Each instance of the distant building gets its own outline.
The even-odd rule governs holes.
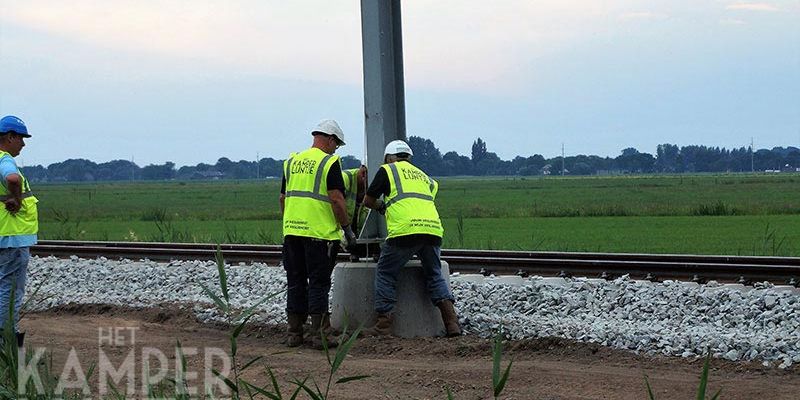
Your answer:
[[[191,179],[196,180],[219,180],[224,178],[225,174],[219,171],[213,170],[209,170],[205,171],[196,171],[191,175]]]
[[[625,171],[618,169],[614,169],[610,170],[598,170],[596,171],[596,175],[605,176],[612,176],[621,175],[625,174]]]

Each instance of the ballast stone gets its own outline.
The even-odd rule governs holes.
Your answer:
[[[672,281],[657,283],[619,278],[612,281],[580,278],[571,279],[538,277],[503,279],[453,274],[451,282],[464,332],[489,337],[501,330],[510,339],[557,337],[599,344],[646,354],[661,354],[679,357],[702,357],[709,351],[715,356],[732,360],[757,360],[782,368],[788,368],[800,362],[800,292],[760,282],[747,290],[714,283],[703,285]],[[72,303],[98,303],[134,307],[151,307],[170,303],[190,307],[201,322],[225,321],[199,285],[204,285],[216,293],[220,292],[217,267],[213,261],[190,260],[161,263],[149,260],[81,259],[73,255],[68,260],[51,257],[32,257],[29,267],[28,294],[41,285],[37,298],[30,303],[35,311]],[[263,324],[285,324],[285,272],[262,263],[226,265],[231,306],[238,309],[250,307],[269,294],[280,293],[257,306],[257,313],[250,321]]]

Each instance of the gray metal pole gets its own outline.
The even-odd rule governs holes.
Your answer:
[[[364,97],[366,149],[366,162],[370,183],[383,162],[384,146],[392,140],[406,140],[403,73],[401,17],[401,7],[400,0],[361,0],[361,12],[364,82]],[[386,238],[386,228],[385,219],[377,213],[370,213],[360,234],[361,239]]]

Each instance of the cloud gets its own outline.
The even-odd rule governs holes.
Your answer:
[[[765,3],[739,3],[735,4],[730,4],[725,9],[732,10],[757,11],[766,12],[770,12],[779,11],[779,8]]]
[[[650,12],[630,12],[619,15],[619,20],[660,20],[665,19],[669,17],[667,14]]]
[[[533,2],[528,0],[508,0],[503,2],[471,1],[467,6],[463,2],[448,0],[416,0],[403,3],[404,56],[407,63],[407,83],[437,89],[478,91],[486,93],[518,93],[539,84],[543,78],[540,67],[553,57],[581,45],[586,37],[602,35],[613,21],[607,16],[619,14],[619,9],[631,8],[631,0],[621,0],[617,2],[587,2],[583,0],[546,0]]]
[[[362,80],[360,11],[358,2],[331,2],[324,0],[307,0],[290,2],[245,0],[221,3],[211,0],[184,2],[144,0],[86,0],[74,2],[5,0],[0,24],[43,33],[58,42],[81,47],[81,57],[70,55],[70,51],[40,47],[36,49],[21,43],[14,44],[18,48],[30,47],[31,53],[50,54],[53,64],[89,70],[105,68],[101,75],[118,76],[114,68],[132,68],[122,60],[140,59],[135,73],[166,74],[183,68],[188,75],[195,71],[212,71],[216,74],[255,74],[282,79],[360,85]],[[620,0],[611,4],[578,0],[508,0],[500,6],[494,2],[474,1],[467,5],[455,0],[417,0],[403,3],[403,38],[406,84],[411,87],[492,93],[513,91],[538,78],[535,65],[542,60],[608,28],[608,16],[633,7],[634,0]]]
[[[360,25],[357,3],[348,8],[321,1],[306,1],[305,5],[313,10],[316,17],[304,18],[309,11],[279,3],[262,4],[255,2],[218,3],[213,1],[166,2],[119,0],[111,2],[102,1],[60,2],[17,2],[0,13],[0,23],[14,25],[46,34],[59,41],[91,48],[106,58],[137,56],[155,68],[172,66],[176,63],[237,73],[254,74],[341,83],[360,82]],[[107,62],[101,57],[97,62]],[[86,59],[81,63],[91,65]]]
[[[718,21],[723,25],[744,25],[747,23],[742,20],[731,18],[725,18]]]

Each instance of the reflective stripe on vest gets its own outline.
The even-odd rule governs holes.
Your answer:
[[[386,214],[388,238],[416,234],[426,234],[443,237],[443,230],[439,216],[434,203],[435,195],[438,190],[438,184],[413,165],[405,161],[402,161],[381,166],[389,173],[390,192],[385,201],[387,209]],[[405,170],[403,174],[399,173],[401,169]],[[428,180],[424,183],[420,180]]]
[[[286,182],[283,222],[283,235],[300,236],[326,240],[338,240],[341,236],[340,229],[332,210],[330,198],[328,197],[326,179],[332,165],[339,162],[338,156],[327,154],[316,148],[311,148],[300,153],[292,154],[284,164],[284,178]]]
[[[396,202],[408,198],[414,198],[431,201],[435,201],[433,196],[419,193],[407,192],[404,191],[397,166],[393,163],[387,165],[388,166],[393,176],[396,187],[397,195],[386,202],[385,204],[387,208]],[[429,187],[432,194],[434,191],[435,184],[432,179]]]
[[[14,214],[9,213],[3,206],[0,212],[0,236],[10,236],[33,235],[38,233],[38,211],[37,206],[38,200],[31,191],[29,183],[20,170],[17,171],[21,179],[21,205],[19,211]],[[2,179],[2,185],[0,185],[0,199],[4,201],[12,197],[6,186],[6,181]],[[0,151],[0,158],[7,156],[11,157],[10,153]]]
[[[331,202],[327,195],[320,192],[321,183],[326,171],[325,170],[326,164],[334,156],[330,154],[324,157],[317,168],[317,172],[315,176],[313,191],[291,191],[287,190],[285,196],[288,197],[302,197],[311,198],[329,203]],[[287,162],[286,182],[288,189],[289,181],[289,177],[291,173],[291,163],[293,159],[291,157]]]

